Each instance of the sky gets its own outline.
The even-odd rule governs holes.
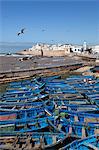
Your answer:
[[[59,43],[70,43],[81,44],[85,41],[90,44],[99,44],[99,0],[47,0],[0,0],[0,42],[34,42],[52,43],[50,42]],[[21,36],[17,36],[17,33],[23,28],[25,28],[25,33],[20,35]]]

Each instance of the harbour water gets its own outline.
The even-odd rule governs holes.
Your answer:
[[[33,43],[0,43],[0,54],[14,53],[17,53],[15,52],[19,51],[30,48],[31,46],[32,48]]]

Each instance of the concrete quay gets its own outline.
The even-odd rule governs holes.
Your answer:
[[[80,68],[80,67],[85,65],[85,62],[80,59],[78,59],[75,57],[68,56],[62,57],[33,57],[30,59],[22,61],[20,61],[21,56],[17,57],[13,56],[0,56],[0,83],[9,82],[13,81],[30,77],[36,75],[44,75],[48,76],[53,75],[62,74],[67,72],[73,70]]]

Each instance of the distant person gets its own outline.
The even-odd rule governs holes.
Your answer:
[[[31,145],[31,147],[34,147],[35,146],[35,142],[33,138],[31,137],[30,141]]]
[[[43,50],[41,48],[41,55],[43,58]]]

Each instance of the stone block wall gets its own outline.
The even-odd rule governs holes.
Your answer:
[[[69,50],[65,49],[67,50],[27,50],[19,52],[18,51],[19,54],[28,55],[39,56],[43,56],[41,55],[49,57],[52,56],[64,56],[68,54],[69,52]]]
[[[47,57],[54,56],[65,56],[65,51],[63,50],[43,50],[43,56],[49,56]]]
[[[41,56],[41,51],[39,50],[25,50],[27,51],[23,51],[17,52],[20,54],[27,55],[40,56]]]

